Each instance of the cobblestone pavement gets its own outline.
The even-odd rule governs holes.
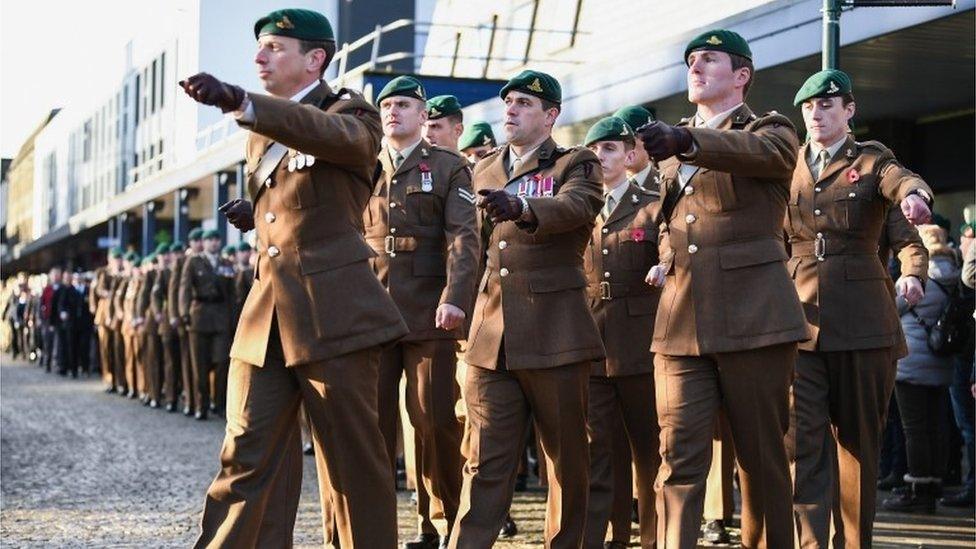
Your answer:
[[[93,378],[71,381],[4,357],[0,358],[0,542],[6,547],[190,547],[197,533],[204,492],[217,470],[217,458],[224,427],[222,421],[195,422],[180,415],[147,409],[134,401],[103,393],[99,382]],[[877,547],[973,547],[974,533],[971,509],[935,517],[879,515]],[[541,547],[544,513],[544,493],[536,490],[518,494],[512,512],[521,531],[516,538],[496,544],[501,548]],[[304,484],[294,540],[298,547],[321,547],[322,539],[314,462],[306,457]],[[407,492],[399,492],[400,538],[411,539],[416,530]]]

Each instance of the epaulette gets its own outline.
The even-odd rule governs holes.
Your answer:
[[[880,152],[888,152],[889,148],[879,141],[872,140],[861,142],[855,141],[856,146],[861,149],[874,149]]]
[[[436,151],[448,154],[457,158],[465,158],[460,153],[452,149],[441,147],[437,145],[431,144],[431,151]]]

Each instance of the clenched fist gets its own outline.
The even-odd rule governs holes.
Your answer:
[[[237,86],[223,82],[208,73],[198,73],[178,83],[189,97],[200,103],[220,108],[222,112],[227,113],[238,109],[243,103],[245,96],[244,90]]]
[[[675,155],[689,151],[692,147],[693,139],[687,128],[668,125],[659,121],[653,121],[637,129],[635,133],[639,136],[648,155],[656,161],[662,161]]]
[[[493,223],[499,223],[505,221],[517,220],[522,216],[523,210],[522,204],[518,197],[502,189],[494,190],[482,189],[477,192],[482,197],[477,206],[485,210]]]

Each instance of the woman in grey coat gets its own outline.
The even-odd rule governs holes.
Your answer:
[[[936,498],[941,491],[941,483],[947,459],[948,437],[947,427],[948,387],[952,383],[953,372],[952,357],[936,355],[928,346],[928,331],[935,325],[955,290],[960,274],[956,253],[949,247],[945,230],[935,225],[925,225],[917,227],[930,256],[928,275],[924,297],[914,307],[910,307],[901,296],[897,298],[897,304],[909,351],[908,355],[898,361],[895,392],[905,434],[909,473],[904,476],[910,489],[883,501],[882,508],[893,511],[911,511],[934,512]]]

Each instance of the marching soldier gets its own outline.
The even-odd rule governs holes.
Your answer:
[[[648,282],[663,286],[654,332],[656,402],[662,442],[662,464],[656,481],[660,547],[696,547],[702,515],[705,486],[712,453],[712,433],[717,409],[723,408],[728,418],[739,464],[742,493],[742,545],[748,547],[790,547],[793,543],[792,512],[784,503],[791,498],[790,468],[783,440],[789,421],[789,390],[799,342],[808,338],[802,310],[785,265],[787,257],[782,232],[790,179],[796,161],[797,137],[789,119],[774,113],[757,116],[743,103],[754,73],[749,46],[738,33],[715,29],[693,39],[685,50],[689,100],[698,106],[696,116],[673,127],[656,121],[639,130],[646,150],[659,165],[662,176],[662,207],[661,264],[648,272]]]
[[[115,247],[108,252],[108,264],[96,270],[94,283],[91,285],[89,302],[98,334],[98,349],[103,382],[107,384],[106,392],[115,392],[117,384],[114,375],[114,340],[116,333],[112,328],[113,318],[112,302],[113,290],[119,282],[122,269],[123,257],[123,252],[121,248]]]
[[[132,276],[131,251],[122,255],[121,269],[116,274],[116,283],[113,287],[109,314],[111,318],[110,330],[112,330],[114,378],[116,386],[116,393],[123,397],[128,397],[129,388],[126,381],[125,373],[127,356],[126,351],[127,345],[124,324],[124,301],[128,286]]]
[[[415,445],[418,485],[422,482],[430,517],[419,516],[420,524],[429,518],[438,518],[437,533],[424,533],[404,547],[413,548],[439,547],[441,537],[445,546],[456,516],[461,486],[461,426],[454,413],[458,396],[455,374],[457,340],[463,337],[464,322],[474,302],[479,245],[476,214],[467,163],[457,152],[432,145],[420,136],[426,117],[423,86],[411,76],[395,78],[377,96],[386,144],[378,156],[383,169],[364,217],[366,238],[378,256],[373,263],[375,272],[392,297],[411,331],[405,338],[384,352],[379,364],[379,417],[390,462],[391,471],[395,471],[397,407],[401,376],[406,376],[406,410],[417,436]]]
[[[468,161],[473,166],[496,147],[497,145],[491,126],[486,122],[477,122],[465,128],[457,144],[457,148]]]
[[[793,253],[788,265],[804,308],[812,339],[801,344],[793,388],[793,407],[789,442],[795,467],[794,515],[801,547],[871,547],[875,511],[878,458],[886,410],[895,382],[895,361],[908,354],[888,275],[878,255],[879,238],[888,236],[888,246],[901,258],[901,275],[894,287],[912,305],[922,299],[929,258],[916,231],[886,232],[889,209],[900,208],[906,219],[915,225],[929,222],[932,191],[917,175],[902,167],[889,149],[877,141],[857,142],[848,133],[855,106],[851,78],[840,70],[823,70],[811,76],[797,92],[793,105],[800,106],[810,141],[802,147],[793,174],[785,227]],[[840,515],[833,541],[830,536],[833,495],[839,491]]]
[[[560,111],[561,87],[549,74],[529,70],[511,79],[499,92],[506,105],[505,126],[509,144],[485,157],[476,167],[472,182],[482,197],[479,206],[485,210],[487,263],[471,324],[466,355],[468,370],[464,389],[470,435],[460,511],[450,542],[451,547],[488,547],[496,540],[511,502],[519,458],[531,413],[546,456],[549,492],[545,538],[548,547],[579,547],[583,536],[588,486],[588,453],[586,435],[587,383],[591,361],[604,358],[603,345],[587,304],[582,258],[594,221],[602,205],[600,183],[602,175],[597,158],[586,148],[559,148],[550,135]]]
[[[160,347],[158,335],[158,325],[152,310],[152,290],[157,277],[156,264],[156,255],[154,251],[142,259],[143,280],[137,302],[137,308],[141,323],[139,327],[139,334],[142,351],[141,370],[140,375],[142,382],[144,396],[141,398],[144,404],[153,408],[158,408],[161,400],[160,391],[161,386]]]
[[[183,323],[188,327],[193,377],[194,402],[196,406],[195,420],[206,420],[210,411],[217,411],[221,402],[211,404],[211,371],[215,375],[218,386],[228,360],[229,342],[229,316],[233,298],[232,293],[233,265],[219,255],[221,239],[219,232],[209,229],[202,234],[204,248],[202,252],[188,257],[181,273],[179,307]]]
[[[658,194],[641,188],[628,179],[626,166],[633,163],[635,142],[633,129],[622,119],[615,116],[602,119],[589,129],[584,143],[598,157],[603,173],[604,207],[597,219],[584,259],[591,311],[602,336],[607,358],[593,363],[590,373],[587,421],[590,461],[590,481],[585,547],[602,547],[618,489],[626,493],[625,503],[631,501],[631,483],[615,483],[612,454],[614,434],[621,416],[629,441],[628,456],[632,456],[638,491],[638,509],[642,547],[654,547],[656,537],[656,522],[653,486],[659,463],[653,370],[653,355],[649,352],[660,291],[644,283],[645,274],[657,261],[657,217],[659,209]],[[624,532],[615,532],[619,540],[607,543],[609,548],[619,545],[622,538],[629,542],[629,528]],[[629,460],[623,460],[630,470]]]
[[[429,144],[453,151],[458,151],[458,141],[464,130],[463,113],[458,99],[452,95],[441,95],[429,99],[426,103],[427,120],[423,125],[423,137]]]
[[[173,272],[167,292],[167,309],[170,319],[170,324],[175,327],[179,343],[179,351],[182,387],[184,406],[182,412],[187,417],[194,416],[198,408],[195,399],[195,386],[193,382],[192,356],[189,338],[188,327],[184,324],[180,309],[180,289],[182,281],[182,272],[188,258],[193,254],[202,252],[202,229],[194,228],[188,232],[189,249],[182,242],[174,242],[171,246],[176,256]]]
[[[164,243],[157,246],[158,272],[151,291],[152,300],[151,314],[158,327],[157,332],[159,340],[160,358],[162,365],[162,398],[165,398],[165,407],[168,412],[173,412],[177,411],[181,371],[178,335],[176,324],[172,322],[169,312],[169,289],[173,273],[177,250],[173,244]]]
[[[627,166],[627,173],[629,177],[629,182],[659,195],[660,191],[660,177],[657,169],[644,148],[639,136],[636,136],[637,144],[633,158]],[[654,121],[653,115],[645,108],[639,105],[620,108],[612,115],[623,119],[633,130]]]
[[[320,79],[335,51],[335,38],[327,18],[312,10],[284,9],[261,18],[254,27],[259,49],[254,59],[268,95],[248,94],[207,74],[194,75],[183,86],[195,100],[234,113],[240,124],[251,130],[246,150],[249,200],[235,200],[223,206],[229,221],[244,232],[257,226],[258,257],[254,281],[243,310],[232,349],[228,418],[220,472],[208,491],[199,546],[261,546],[290,544],[300,494],[301,454],[297,409],[303,401],[311,422],[322,503],[332,501],[338,540],[343,547],[392,548],[397,538],[394,484],[377,419],[377,372],[380,347],[406,334],[408,329],[390,297],[371,270],[368,260],[375,255],[363,238],[362,216],[371,192],[381,132],[377,111],[357,94],[343,89],[333,91]],[[266,505],[273,494],[275,505]]]
[[[139,330],[142,320],[137,305],[144,278],[140,267],[141,259],[137,253],[130,251],[125,256],[127,267],[128,279],[122,299],[121,307],[122,315],[122,332],[124,340],[125,365],[124,374],[128,391],[126,395],[130,400],[142,396],[142,382],[139,373],[143,350]]]

